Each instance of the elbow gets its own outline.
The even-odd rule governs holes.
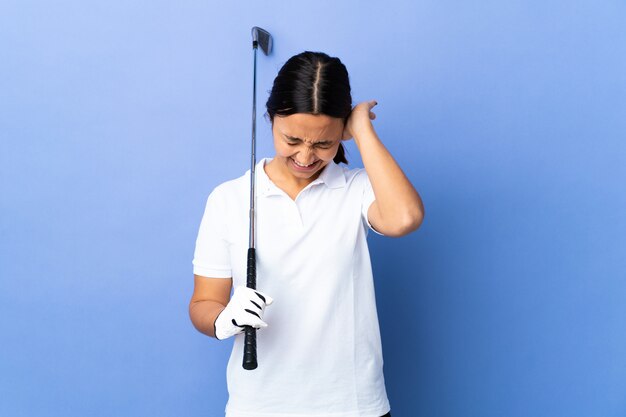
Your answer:
[[[400,237],[410,233],[418,229],[422,224],[424,217],[424,211],[423,204],[419,200],[413,203],[404,205],[393,205],[385,212],[380,209],[378,205],[374,206],[374,210],[370,209],[371,213],[370,215],[372,224],[374,228],[385,236],[394,237]]]
[[[416,230],[420,227],[423,222],[425,213],[423,204],[420,199],[418,206],[411,210],[408,216],[409,220],[409,227],[411,233]]]
[[[423,216],[423,211],[418,211],[420,212],[415,212],[407,215],[403,225],[404,234],[408,234],[415,231],[420,227],[423,222],[424,214]]]
[[[404,236],[417,230],[421,226],[424,217],[423,210],[418,210],[409,212],[400,218],[398,220],[393,227],[383,231],[383,234],[390,237],[399,237]]]
[[[408,227],[410,228],[411,232],[416,230],[420,227],[423,222],[424,216],[423,211],[420,211],[418,214],[412,217]]]

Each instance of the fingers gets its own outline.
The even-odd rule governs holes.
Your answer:
[[[368,107],[371,109],[379,103],[375,100],[371,100],[369,103],[370,106]],[[374,120],[376,118],[376,114],[374,112],[370,111],[369,114],[370,119]]]
[[[232,321],[233,325],[234,325],[243,329],[246,326],[251,326],[257,329],[264,328],[268,327],[268,324],[260,319],[255,319],[251,317],[246,317],[237,319],[233,318]]]
[[[214,322],[215,333],[215,337],[220,340],[224,339],[243,332],[246,326],[250,326],[256,329],[261,329],[269,326],[263,319],[264,312],[266,305],[273,304],[273,298],[262,292],[241,285],[236,287],[234,293],[225,309],[220,312]]]
[[[361,103],[354,107],[363,107],[367,108],[369,119],[373,120],[377,118],[375,113],[370,110],[377,105],[379,103],[375,100],[368,100],[370,101],[365,101]]]
[[[235,292],[238,298],[240,297],[245,298],[256,303],[258,305],[262,303],[269,305],[273,303],[273,298],[266,294],[258,290],[254,290],[250,288],[243,286],[239,286],[235,288]]]
[[[258,329],[268,327],[268,324],[262,319],[265,306],[270,305],[274,302],[273,298],[266,293],[246,287],[241,286],[236,288],[236,292],[238,292],[238,297],[241,297],[240,306],[241,312],[238,316],[237,325],[242,326],[248,325]]]
[[[249,324],[253,327],[257,329],[264,328],[268,327],[268,324],[261,320],[259,320]]]
[[[261,319],[257,314],[255,317],[254,313],[247,309],[246,308],[246,312],[254,315],[249,315],[244,317],[240,320],[242,325],[248,325],[253,327],[257,329],[262,328],[268,327],[268,324]]]
[[[265,303],[266,305],[270,305],[274,302],[273,298],[266,294],[260,291],[256,290],[254,290],[257,294],[258,297],[262,299]]]

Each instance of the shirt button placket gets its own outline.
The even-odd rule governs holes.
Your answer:
[[[291,214],[294,220],[293,219],[293,224],[297,225],[301,230],[303,226],[303,223],[300,210],[300,209],[297,202],[296,202],[292,200],[291,210]]]
[[[308,191],[305,189],[297,196],[295,201],[291,199],[293,209],[292,212],[295,219],[296,224],[299,226],[300,230],[304,227],[302,215],[302,201],[305,196],[304,194]]]

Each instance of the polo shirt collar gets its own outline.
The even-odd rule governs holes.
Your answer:
[[[332,160],[330,163],[326,165],[318,177],[311,183],[307,187],[313,186],[317,184],[323,184],[330,188],[340,188],[345,186],[346,180],[342,168]],[[256,178],[256,191],[259,196],[279,195],[284,194],[271,180],[263,168],[265,164],[271,162],[273,158],[262,158],[257,164],[255,168]]]

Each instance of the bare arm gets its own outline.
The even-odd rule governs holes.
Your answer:
[[[368,211],[368,219],[374,228],[385,235],[397,237],[405,235],[419,228],[424,218],[424,208],[421,198],[392,156],[379,139],[369,119],[376,117],[372,112],[366,120],[364,115],[358,119],[362,122],[354,130],[354,138],[360,153],[374,192],[375,199]],[[359,104],[361,115],[373,106],[373,101]]]
[[[189,306],[189,312],[190,318],[195,328],[202,333],[215,338],[215,332],[214,323],[217,317],[229,302],[232,285],[232,278],[210,278],[197,275],[194,275],[194,291]]]

